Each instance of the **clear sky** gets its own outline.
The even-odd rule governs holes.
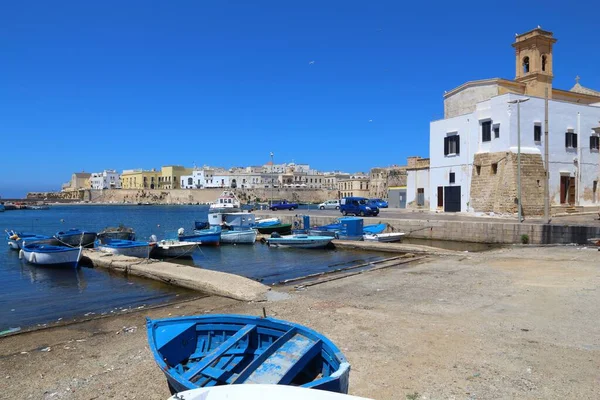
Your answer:
[[[600,90],[600,1],[560,1],[478,2],[420,1],[199,1],[3,1],[0,10],[0,197],[24,196],[28,190],[58,190],[74,171],[96,172],[104,169],[159,168],[163,165],[212,165],[224,167],[265,164],[272,150],[275,162],[302,162],[321,170],[368,171],[371,167],[405,163],[408,155],[428,156],[429,121],[443,117],[443,93],[469,80],[497,77],[514,79],[514,35],[541,26],[559,38],[554,51],[554,87],[570,89],[580,74],[582,85]]]

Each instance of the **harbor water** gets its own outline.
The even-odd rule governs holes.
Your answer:
[[[18,251],[9,249],[4,239],[4,244],[0,249],[0,272],[3,284],[0,289],[0,332],[13,328],[24,329],[46,324],[52,324],[71,319],[116,313],[200,295],[201,294],[154,281],[111,273],[105,270],[83,267],[73,270],[40,267],[28,264],[18,258]],[[207,220],[208,206],[198,205],[171,206],[105,205],[56,205],[47,210],[17,210],[0,213],[0,226],[5,229],[51,235],[59,231],[74,228],[98,232],[108,226],[126,225],[135,229],[138,240],[146,240],[153,234],[160,238],[175,238],[178,229],[182,227],[188,232],[192,231],[195,221]],[[175,261],[198,267],[241,275],[270,285],[292,278],[382,259],[390,256],[383,253],[352,251],[271,248],[258,242],[254,245],[224,245],[217,247],[201,247],[193,253],[191,258]]]

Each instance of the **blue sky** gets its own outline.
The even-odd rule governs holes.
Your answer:
[[[301,161],[321,170],[368,171],[371,167],[405,163],[408,155],[428,156],[429,121],[443,117],[442,93],[470,80],[495,77],[514,78],[513,36],[538,26],[553,31],[558,40],[554,53],[554,87],[569,89],[578,73],[584,86],[600,89],[600,51],[597,19],[599,2],[531,1],[527,2],[273,1],[108,1],[97,2],[79,1],[27,1],[3,2],[0,18],[0,197],[23,196],[29,190],[56,190],[76,171],[159,167],[163,165],[259,165],[268,161],[271,150],[277,162]]]

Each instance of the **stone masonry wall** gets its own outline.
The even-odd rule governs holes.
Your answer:
[[[500,152],[496,153],[483,153],[475,155],[472,173],[470,204],[473,209],[480,212],[517,213],[517,154],[510,152]],[[522,210],[524,216],[539,215],[543,214],[543,187],[545,172],[541,155],[537,154],[521,154],[521,192]],[[492,168],[497,165],[495,173]]]

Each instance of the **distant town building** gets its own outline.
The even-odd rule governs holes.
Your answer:
[[[600,130],[600,92],[582,86],[577,77],[576,84],[569,90],[553,88],[553,46],[556,41],[551,32],[538,28],[517,36],[514,43],[516,67],[516,78],[512,80],[498,78],[468,82],[444,94],[444,119],[430,122],[430,209],[449,212],[468,211],[517,213],[517,152],[520,145],[521,157],[521,202],[524,215],[542,215],[544,207],[544,189],[546,173],[544,163],[545,130],[548,129],[549,161],[549,192],[551,205],[576,206],[599,204],[598,173]],[[547,92],[549,125],[545,126],[545,96]],[[520,109],[520,143],[518,139],[518,113]]]
[[[76,191],[84,189],[91,189],[90,182],[90,178],[92,174],[90,173],[80,172],[78,173],[73,173],[71,177],[70,181],[62,185],[62,191],[68,192],[71,191]]]
[[[124,170],[120,176],[121,180],[121,189],[158,189],[158,178],[162,174],[154,169],[150,170],[134,169]]]
[[[103,172],[97,173],[92,173],[90,179],[89,177],[91,189],[101,190],[106,189],[121,189],[120,174],[115,170],[104,170]]]
[[[390,188],[394,188],[395,190],[402,189],[405,191],[407,183],[407,172],[405,166],[400,166],[395,165],[388,167],[384,167],[372,168],[370,171],[370,186],[369,197],[374,198],[389,199],[389,192]]]
[[[347,179],[341,180],[338,181],[338,189],[341,198],[346,197],[369,197],[369,177],[363,174],[356,174]]]
[[[430,197],[429,193],[430,187],[429,183],[430,165],[430,160],[427,158],[416,157],[408,157],[407,159],[406,174],[406,208],[420,208],[429,209],[429,205]]]
[[[158,189],[177,189],[181,188],[180,183],[180,176],[189,176],[194,170],[190,168],[186,168],[182,166],[162,166],[160,174],[158,177]]]

